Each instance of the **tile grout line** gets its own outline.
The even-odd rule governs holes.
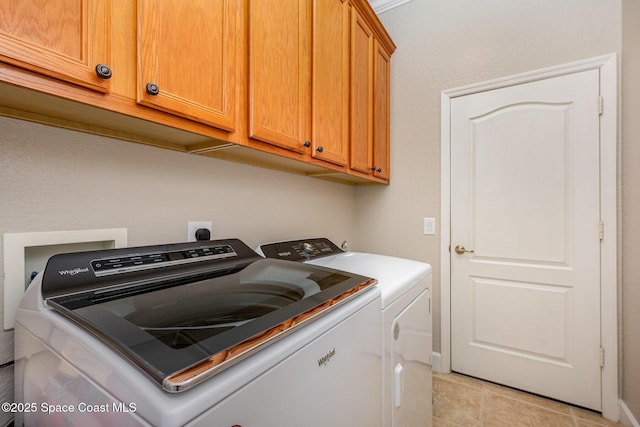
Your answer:
[[[486,384],[482,383],[482,389],[480,403],[479,425],[479,427],[483,427],[484,425],[484,419],[483,419],[485,403],[485,398],[487,390],[486,389]]]
[[[569,410],[573,421],[574,426],[577,427],[578,427],[578,421],[575,415],[575,413],[572,407],[569,406]]]

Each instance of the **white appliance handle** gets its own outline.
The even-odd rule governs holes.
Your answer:
[[[394,372],[394,403],[396,408],[401,405],[401,398],[404,391],[404,369],[401,363],[396,365]]]

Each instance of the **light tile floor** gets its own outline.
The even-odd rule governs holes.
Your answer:
[[[434,372],[433,383],[434,404],[433,409],[433,427],[466,427],[470,426],[485,427],[578,427],[619,426],[622,425],[602,418],[600,414],[566,404],[457,374],[443,374]]]

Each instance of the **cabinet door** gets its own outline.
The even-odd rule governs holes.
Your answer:
[[[380,178],[389,179],[390,175],[390,163],[389,159],[390,139],[390,60],[390,55],[384,50],[380,44],[375,43],[374,62],[374,76],[373,141],[373,163],[374,175]]]
[[[230,131],[234,130],[234,101],[236,62],[237,0],[194,0],[184,1],[138,0],[138,80],[137,99],[139,103]]]
[[[108,92],[108,80],[98,76],[95,69],[98,64],[109,65],[108,37],[109,0],[5,0],[0,4],[0,61],[5,62],[62,80],[103,92]]]
[[[312,155],[317,158],[341,165],[347,165],[349,149],[349,4],[344,0],[314,0],[313,8],[312,115]]]
[[[373,141],[373,52],[374,43],[373,34],[369,26],[362,18],[356,9],[352,9],[351,22],[351,112],[350,135],[351,139],[350,156],[350,166],[353,170],[370,175],[373,164],[373,153],[372,149]]]
[[[305,152],[305,142],[309,140],[310,114],[310,17],[309,2],[305,0],[296,1],[288,0],[250,0],[249,91],[249,137],[299,152]]]

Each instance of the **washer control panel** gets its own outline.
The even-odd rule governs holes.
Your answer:
[[[152,268],[183,264],[204,260],[220,259],[238,256],[230,245],[218,245],[214,246],[204,246],[191,249],[149,253],[139,253],[131,255],[110,257],[91,260],[91,266],[96,277],[107,275],[127,273],[129,272],[145,270]]]
[[[330,255],[333,255],[344,252],[327,238],[315,238],[311,239],[297,240],[260,245],[260,250],[266,258],[271,258],[295,261],[305,261]]]
[[[42,276],[42,294],[45,299],[97,289],[140,283],[153,283],[157,281],[166,281],[168,277],[175,278],[212,273],[242,267],[262,259],[243,242],[237,239],[218,240],[159,245],[59,254],[52,256],[48,261]]]

